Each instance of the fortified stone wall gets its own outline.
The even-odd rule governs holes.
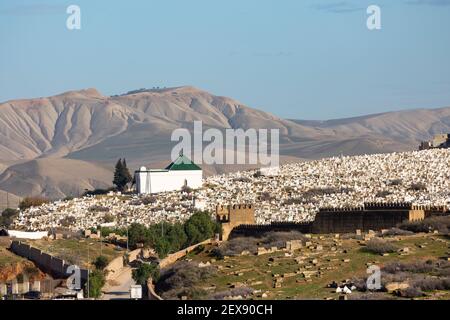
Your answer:
[[[63,260],[52,256],[42,251],[27,244],[23,243],[19,241],[12,241],[10,248],[12,252],[33,262],[43,271],[52,275],[55,277],[66,278],[71,275],[67,273],[67,269],[69,268],[70,264],[68,264]],[[82,280],[87,280],[88,270],[86,269],[80,269],[81,277]]]
[[[105,269],[106,272],[107,270],[106,279],[106,280],[110,280],[115,279],[122,269],[123,269],[124,265],[124,258],[121,256],[119,256],[110,261]]]
[[[217,221],[221,222],[222,226],[222,240],[228,240],[229,236],[233,229],[241,225],[255,225],[255,213],[253,205],[230,205],[224,206],[219,204],[216,208],[216,215]]]
[[[208,239],[204,241],[186,248],[175,253],[169,255],[165,258],[161,260],[159,264],[161,270],[162,269],[166,268],[185,256],[189,253],[196,249],[198,246],[210,244],[214,242],[214,239]]]
[[[348,233],[355,232],[355,230],[359,229],[363,231],[374,230],[379,230],[393,227],[397,224],[409,219],[409,211],[402,211],[398,212],[394,211],[382,211],[378,212],[366,211],[356,211],[346,212],[340,211],[342,212],[319,212],[316,216],[316,218],[312,225],[312,233]]]
[[[154,284],[152,278],[149,278],[147,282],[148,296],[148,300],[164,300],[156,293]]]
[[[303,233],[311,233],[312,229],[312,223],[289,223],[275,222],[271,224],[261,225],[252,224],[254,225],[241,225],[233,229],[228,238],[243,237],[255,237],[257,238],[262,236],[268,232],[284,232],[297,231]]]
[[[418,206],[405,202],[400,203],[365,203],[362,207],[348,208],[321,208],[317,214],[314,222],[310,223],[293,223],[275,222],[265,225],[254,225],[254,208],[250,206],[217,206],[216,209],[217,220],[222,223],[223,232],[222,239],[226,241],[229,237],[246,236],[259,237],[268,232],[273,231],[298,231],[304,233],[351,233],[358,229],[363,231],[387,229],[405,221],[419,221],[431,215],[444,213],[449,211],[447,207]]]
[[[418,206],[414,206],[409,203],[366,203],[363,207],[351,208],[322,208],[317,214],[312,226],[312,233],[348,233],[353,232],[358,229],[363,231],[387,229],[394,227],[398,224],[407,221],[417,221],[422,220],[426,217],[425,208]]]

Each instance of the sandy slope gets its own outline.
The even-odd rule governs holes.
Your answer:
[[[33,195],[40,195],[52,198],[62,198],[66,196],[78,196],[87,189],[91,190],[97,188],[106,188],[111,185],[112,177],[112,170],[96,164],[78,160],[54,158],[43,158],[12,166],[5,170],[0,177],[0,184],[3,190],[22,196]]]
[[[133,170],[142,165],[154,164],[158,168],[169,162],[170,153],[176,142],[171,142],[171,133],[178,128],[192,129],[193,121],[202,121],[204,130],[211,127],[221,130],[228,128],[280,129],[280,152],[284,159],[312,159],[344,154],[348,155],[410,150],[417,148],[419,141],[430,138],[435,133],[450,132],[450,108],[402,111],[351,118],[323,121],[286,120],[262,111],[250,108],[231,98],[217,96],[193,87],[180,87],[160,90],[149,90],[111,97],[105,96],[94,89],[67,92],[53,97],[7,101],[0,104],[0,188],[21,195],[38,194],[59,197],[78,194],[82,190],[98,186],[105,187],[111,184],[110,172],[118,158],[126,157],[129,165]],[[244,168],[241,166],[205,166],[205,171],[209,174]]]

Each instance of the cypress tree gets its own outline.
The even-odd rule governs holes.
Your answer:
[[[133,177],[131,175],[129,170],[127,166],[126,160],[124,157],[122,164],[124,175],[124,179],[126,182],[125,184],[131,183],[133,181]]]
[[[126,160],[124,159],[119,159],[115,167],[114,178],[113,183],[117,188],[119,191],[123,191],[128,183],[132,182],[132,177],[127,167]]]
[[[122,190],[123,188],[123,164],[121,159],[119,159],[116,164],[115,167],[115,169],[113,183],[119,190]]]

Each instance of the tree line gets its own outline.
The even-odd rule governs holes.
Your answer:
[[[140,243],[147,247],[152,247],[158,254],[159,258],[164,258],[170,253],[176,252],[190,246],[211,238],[216,234],[221,232],[221,225],[217,222],[212,220],[210,214],[205,211],[196,211],[185,223],[174,223],[162,222],[146,227],[141,224],[135,223],[131,225],[128,231],[129,241],[130,246],[135,247]]]

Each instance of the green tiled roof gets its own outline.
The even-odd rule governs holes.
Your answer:
[[[176,170],[202,170],[199,166],[194,163],[184,155],[180,155],[177,159],[164,169],[171,171]]]

